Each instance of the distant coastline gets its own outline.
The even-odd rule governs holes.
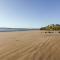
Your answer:
[[[38,30],[40,29],[35,29],[23,28],[0,28],[0,32],[12,32],[23,31],[29,31]]]

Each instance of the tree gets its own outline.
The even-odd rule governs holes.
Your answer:
[[[45,27],[40,28],[40,30],[60,30],[60,25],[58,24],[54,24],[56,25],[52,24],[50,25],[49,25]]]

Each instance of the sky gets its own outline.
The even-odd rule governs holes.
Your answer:
[[[60,24],[60,0],[0,0],[0,27],[4,27],[19,28],[39,28],[43,26],[45,26],[49,24]]]

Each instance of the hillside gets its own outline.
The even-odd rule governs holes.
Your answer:
[[[40,30],[60,30],[60,24],[50,24],[50,25],[43,27],[40,28]]]

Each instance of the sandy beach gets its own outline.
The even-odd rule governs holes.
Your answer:
[[[0,32],[0,60],[60,60],[60,33],[46,33],[42,32],[42,33],[39,31],[30,31],[28,32]]]

